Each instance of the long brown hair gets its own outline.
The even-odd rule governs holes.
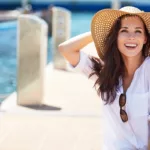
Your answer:
[[[94,73],[90,74],[90,78],[93,75],[97,75],[98,78],[93,86],[98,87],[97,90],[98,95],[101,95],[102,100],[106,102],[106,104],[110,104],[114,101],[116,97],[116,93],[119,89],[119,78],[123,76],[124,72],[124,68],[125,68],[123,60],[117,46],[117,41],[118,33],[121,27],[121,21],[124,17],[128,17],[135,16],[137,15],[123,15],[116,20],[106,38],[104,41],[104,46],[105,44],[104,51],[105,51],[103,59],[104,65],[101,64],[100,60],[94,57],[89,58],[92,60],[93,64],[93,72]],[[147,42],[143,47],[142,53],[144,57],[146,57],[150,54],[148,54],[150,45],[150,36],[146,27],[145,23],[143,22],[145,30],[145,33],[147,38]]]

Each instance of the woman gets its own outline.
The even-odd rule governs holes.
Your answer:
[[[91,32],[85,33],[69,40],[59,45],[59,50],[61,53],[75,69],[79,69],[86,75],[94,79],[96,88],[99,96],[103,99],[103,114],[104,130],[103,141],[104,141],[102,150],[148,150],[148,121],[149,107],[150,77],[149,78],[150,70],[150,60],[149,56],[150,40],[150,13],[143,12],[134,7],[128,6],[119,10],[105,9],[98,12],[93,16],[91,27]],[[80,50],[93,40],[99,57],[97,58],[89,56]]]

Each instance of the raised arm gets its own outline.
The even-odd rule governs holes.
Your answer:
[[[58,49],[62,55],[63,55],[66,60],[68,60],[71,65],[76,66],[78,63],[80,59],[80,55],[79,51],[84,47],[93,41],[91,34],[91,32],[88,32],[81,34],[66,41],[62,43],[58,46]]]

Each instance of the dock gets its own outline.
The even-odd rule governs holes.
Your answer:
[[[83,75],[75,72],[52,69],[51,65],[48,65],[45,70],[45,75],[46,80],[45,89],[45,95],[43,104],[41,106],[27,107],[17,105],[17,93],[15,92],[10,95],[1,105],[0,120],[0,150],[100,150],[101,148],[102,137],[101,116],[101,101],[97,95],[93,87],[93,81],[89,80]]]

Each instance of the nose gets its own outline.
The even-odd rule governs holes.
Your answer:
[[[135,33],[129,33],[129,36],[128,34],[129,39],[135,39]]]

